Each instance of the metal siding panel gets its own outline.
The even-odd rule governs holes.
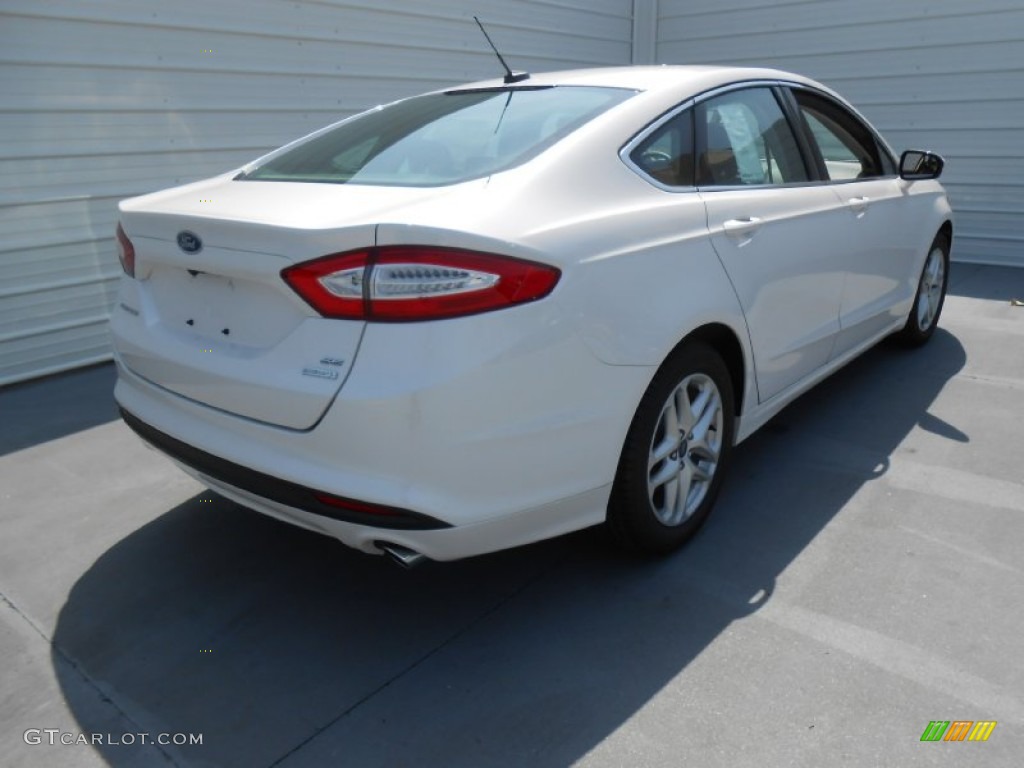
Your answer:
[[[117,200],[236,168],[266,151],[362,109],[427,90],[498,75],[501,70],[471,18],[478,14],[513,67],[535,71],[630,62],[633,0],[368,0],[250,0],[243,8],[194,0],[163,4],[118,0],[5,0],[0,11],[0,214],[0,385],[110,358],[106,320],[120,270],[112,241]]]
[[[6,296],[0,310],[0,343],[18,339],[38,337],[52,330],[91,324],[105,320],[116,295],[118,275],[104,281],[65,285],[60,287],[48,286],[44,290],[26,291],[16,295]],[[29,325],[23,321],[26,316],[46,317],[45,323]]]
[[[914,146],[940,152],[947,160],[944,178],[956,215],[955,259],[1024,265],[1024,157],[1019,138],[1024,127],[1024,101],[1019,92],[1024,73],[1024,6],[1017,0],[862,0],[854,4],[844,0],[727,0],[703,7],[686,0],[659,0],[657,60],[664,63],[718,63],[779,67],[811,76],[841,92],[873,122],[897,151]]]
[[[3,353],[0,357],[0,382],[11,383],[80,366],[111,359],[108,323],[105,317],[84,325],[50,331],[41,336],[18,339],[2,343]]]
[[[95,284],[111,280],[120,276],[121,270],[117,261],[110,256],[114,249],[113,237],[106,239],[81,243],[63,243],[57,246],[23,249],[4,253],[0,259],[0,299],[7,299],[29,293],[42,292],[70,285]]]
[[[231,150],[220,148],[205,152],[198,151],[120,153],[115,155],[46,156],[0,160],[0,206],[7,205],[65,201],[93,197],[119,199],[192,180],[241,166],[255,157],[252,149]],[[68,177],[65,172],[70,162],[75,165],[75,175]],[[278,144],[296,135],[290,132]]]

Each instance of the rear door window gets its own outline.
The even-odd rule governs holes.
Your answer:
[[[708,187],[723,186],[775,185],[809,181],[809,175],[791,127],[772,90],[766,86],[731,91],[698,104],[696,108],[696,119],[698,146],[697,177],[698,186]]]

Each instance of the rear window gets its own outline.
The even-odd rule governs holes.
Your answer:
[[[485,176],[523,163],[596,116],[635,94],[627,89],[575,86],[571,87],[525,87],[449,92],[415,97],[357,116],[271,155],[235,178],[242,180],[292,181],[395,186],[440,186]]]

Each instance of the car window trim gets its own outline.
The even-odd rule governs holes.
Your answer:
[[[632,160],[631,154],[642,143],[672,120],[696,104],[697,97],[693,97],[671,108],[657,117],[643,128],[619,150],[619,157],[628,167],[645,181],[655,187],[664,191],[676,193],[681,192],[692,192],[696,190],[696,185],[668,185],[656,179]],[[695,150],[695,136],[694,145],[690,148]]]
[[[791,88],[786,86],[779,86],[776,90],[780,101],[794,131],[799,147],[809,171],[813,171],[812,175],[817,182],[831,183],[820,147],[815,140],[808,124],[802,113]]]
[[[632,161],[630,155],[635,148],[666,123],[687,109],[695,107],[700,102],[734,90],[763,86],[773,87],[785,85],[784,81],[773,79],[751,79],[717,86],[694,95],[667,110],[641,129],[619,149],[619,157],[625,164],[645,181],[659,189],[670,192],[691,192],[700,189],[697,185],[687,186],[677,186],[667,185],[655,179]],[[737,188],[752,188],[760,186],[782,187],[787,185],[742,185]],[[697,145],[696,126],[695,125],[693,150],[696,154]],[[802,185],[807,182],[797,182],[793,185]]]
[[[727,185],[703,185],[697,184],[696,189],[703,193],[724,190],[771,189],[804,187],[822,181],[815,178],[814,168],[810,165],[802,147],[799,132],[793,124],[791,117],[778,91],[784,85],[782,81],[772,80],[759,80],[755,81],[746,81],[710,91],[695,98],[695,107],[704,102],[733,91],[763,88],[769,91],[775,100],[794,137],[808,178],[800,181],[778,183]],[[699,156],[704,137],[703,128],[696,119],[695,122],[694,140],[695,144],[695,158]]]
[[[787,98],[798,119],[800,127],[814,155],[823,183],[838,184],[862,183],[868,181],[898,178],[898,164],[890,147],[864,116],[851,105],[827,92],[801,83],[792,82],[779,84],[788,91]],[[885,154],[890,162],[890,166],[897,169],[896,173],[886,174],[860,179],[831,179],[828,174],[821,151],[799,104],[795,94],[795,90],[802,90],[831,103],[847,113],[856,120],[874,141],[879,152]]]
[[[697,186],[677,186],[667,185],[655,179],[632,161],[630,155],[635,148],[666,123],[687,109],[695,107],[700,102],[734,90],[763,86],[771,87],[785,85],[784,81],[773,79],[755,79],[736,82],[714,87],[694,95],[667,110],[642,128],[619,149],[620,159],[646,182],[659,189],[670,192],[690,192],[701,189]],[[786,185],[741,185],[741,188],[751,188],[757,186],[781,187]],[[694,130],[694,152],[696,152],[697,137]],[[793,184],[803,185],[807,182],[798,182]]]
[[[887,153],[894,167],[899,167],[891,148],[869,122],[850,104],[828,92],[801,82],[778,79],[752,79],[727,84],[703,91],[670,108],[643,127],[621,147],[618,154],[626,166],[654,188],[671,193],[695,192],[710,193],[720,191],[799,188],[812,186],[860,183],[866,181],[898,178],[898,173],[864,179],[833,180],[828,177],[823,158],[797,103],[793,90],[802,89],[830,100],[853,114],[875,139],[880,151]],[[687,109],[695,108],[698,103],[735,90],[747,89],[754,87],[768,87],[776,91],[776,97],[794,133],[808,172],[810,180],[783,184],[713,186],[668,186],[654,178],[632,161],[630,154],[641,143],[666,123]],[[697,148],[697,130],[694,134],[694,152]]]

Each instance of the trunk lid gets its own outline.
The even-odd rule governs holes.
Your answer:
[[[282,269],[300,261],[374,245],[377,218],[392,210],[438,196],[439,190],[234,181],[223,177],[125,201],[121,206],[122,224],[136,251],[135,280],[123,279],[112,325],[118,356],[125,367],[162,388],[217,409],[286,428],[302,430],[314,427],[344,383],[356,356],[365,323],[322,318],[279,277]]]

